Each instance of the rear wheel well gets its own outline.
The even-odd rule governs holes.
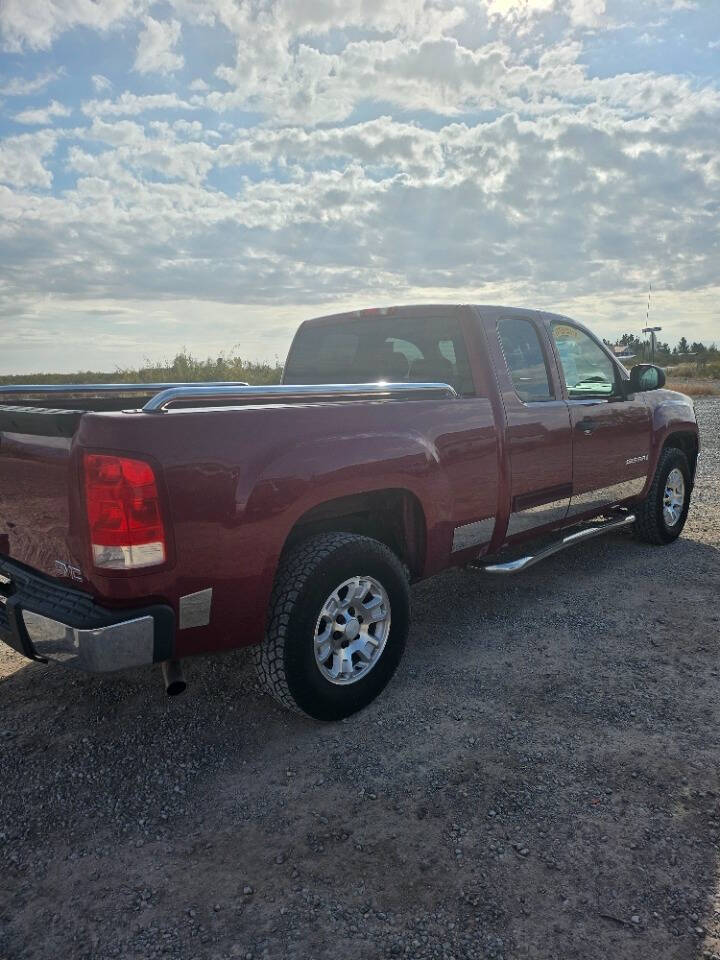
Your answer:
[[[416,496],[406,489],[384,489],[335,499],[319,504],[300,517],[289,534],[284,547],[284,552],[309,536],[327,532],[346,532],[360,534],[371,537],[387,545],[407,566],[413,579],[419,577],[424,565],[426,533],[425,516],[421,505]]]
[[[686,431],[674,433],[667,437],[663,445],[663,450],[670,448],[676,448],[682,450],[685,454],[687,458],[691,473],[691,477],[694,479],[698,454],[698,438],[693,432]]]

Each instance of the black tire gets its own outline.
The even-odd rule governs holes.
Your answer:
[[[646,498],[633,509],[636,517],[634,528],[636,536],[643,541],[655,545],[664,545],[673,542],[681,533],[687,517],[692,487],[692,477],[687,457],[681,449],[667,446],[661,453],[653,481]],[[684,501],[679,518],[674,524],[668,524],[665,519],[663,510],[665,489],[668,476],[674,468],[681,471],[684,481]]]
[[[404,650],[409,624],[409,583],[406,569],[396,555],[385,545],[369,537],[346,533],[329,533],[312,536],[291,549],[281,563],[271,598],[267,630],[263,642],[254,649],[255,663],[259,679],[268,692],[284,706],[319,720],[337,720],[352,714],[368,705],[386,686],[396,669]],[[354,576],[372,577],[384,588],[390,603],[390,628],[385,645],[373,666],[359,679],[349,684],[336,684],[324,676],[315,658],[314,644],[315,628],[326,600],[338,586]]]

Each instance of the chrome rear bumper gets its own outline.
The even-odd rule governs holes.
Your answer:
[[[94,628],[77,628],[29,610],[24,610],[22,614],[24,624],[36,655],[41,659],[61,662],[63,665],[94,673],[113,671],[154,663],[154,620],[150,615]]]
[[[0,639],[29,659],[55,662],[84,671],[102,673],[171,660],[175,658],[175,614],[167,604],[153,604],[141,607],[105,608],[88,594],[65,586],[53,579],[0,555]]]

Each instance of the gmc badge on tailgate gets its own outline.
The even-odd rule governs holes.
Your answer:
[[[81,581],[84,579],[80,568],[65,563],[59,560],[54,561],[55,572],[56,576],[68,578],[77,581]]]

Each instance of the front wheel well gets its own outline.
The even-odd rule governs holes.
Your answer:
[[[699,447],[697,435],[690,431],[674,432],[668,436],[663,445],[663,450],[670,448],[676,448],[681,450],[686,455],[693,480],[695,475]]]
[[[299,518],[290,532],[283,548],[283,553],[301,541],[319,533],[345,532],[365,535],[377,540],[389,547],[408,568],[413,579],[421,575],[425,559],[426,527],[424,512],[418,498],[408,490],[391,488],[337,498],[315,506]]]

